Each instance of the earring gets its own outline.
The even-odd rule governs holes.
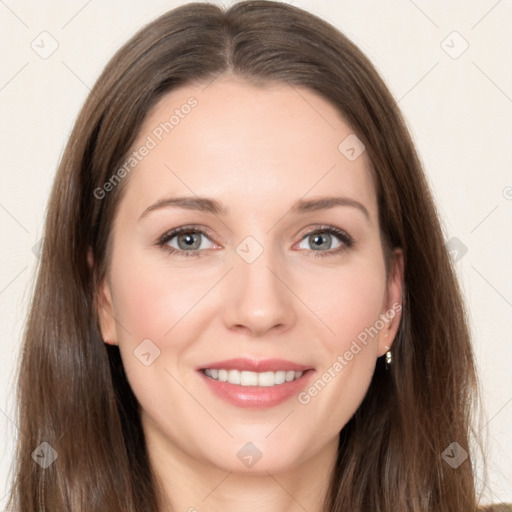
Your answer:
[[[392,355],[391,351],[387,351],[386,353],[386,357],[385,361],[386,365],[386,369],[388,369],[392,362]]]
[[[385,355],[385,362],[386,370],[388,370],[392,362],[392,354],[390,350],[388,350]],[[388,336],[388,333],[386,333],[385,338],[389,337]],[[387,346],[385,347],[389,349],[389,347]]]

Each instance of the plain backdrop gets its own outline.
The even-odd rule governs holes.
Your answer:
[[[447,242],[452,250],[471,316],[471,326],[485,405],[488,445],[489,478],[484,501],[512,501],[512,349],[510,323],[512,316],[512,121],[512,4],[510,0],[455,1],[441,2],[413,0],[372,1],[348,0],[297,0],[287,2],[310,11],[336,26],[357,44],[377,67],[402,109],[418,149],[441,214]],[[52,1],[0,0],[0,128],[0,225],[2,245],[0,272],[1,331],[0,386],[0,434],[3,439],[0,449],[0,509],[6,503],[16,430],[14,411],[14,387],[21,337],[38,262],[36,245],[42,234],[46,204],[58,162],[78,112],[89,91],[110,57],[135,31],[169,9],[187,2],[166,0]]]

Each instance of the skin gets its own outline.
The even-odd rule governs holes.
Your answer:
[[[365,397],[378,357],[386,353],[396,334],[400,317],[398,312],[308,404],[301,404],[295,396],[278,406],[260,410],[238,408],[212,394],[195,370],[201,364],[236,357],[285,359],[315,367],[315,381],[350,347],[354,339],[396,304],[401,304],[402,254],[398,249],[387,280],[375,196],[366,153],[350,162],[337,148],[352,131],[331,104],[310,90],[276,83],[258,87],[226,74],[209,85],[186,85],[165,95],[147,115],[133,148],[139,148],[154,129],[193,95],[199,103],[131,172],[114,221],[111,269],[101,287],[99,316],[103,339],[119,345],[128,380],[142,408],[142,419],[150,458],[163,490],[162,511],[172,503],[176,511],[320,511],[330,472],[335,462],[339,433]],[[207,235],[198,235],[200,257],[180,257],[157,245],[157,240],[171,228],[199,223]],[[226,216],[171,207],[156,209],[139,219],[148,206],[163,198],[185,195],[207,196],[221,202],[230,209]],[[347,196],[366,206],[369,219],[358,208],[346,206],[304,213],[289,213],[294,201],[325,196]],[[334,252],[343,242],[334,236],[321,251],[327,256],[315,258],[314,237],[306,236],[324,224],[345,230],[357,243],[342,252]],[[235,251],[248,235],[258,241],[264,252],[250,264]],[[133,353],[143,339],[151,339],[161,354],[147,367]],[[235,455],[248,442],[255,443],[263,457],[249,469]],[[166,244],[184,250],[176,237]]]

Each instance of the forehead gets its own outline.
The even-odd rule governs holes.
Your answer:
[[[126,193],[123,200],[133,213],[142,212],[151,202],[173,195],[196,195],[214,197],[227,205],[233,212],[245,210],[258,214],[262,208],[289,206],[298,199],[327,194],[349,196],[365,204],[372,218],[376,218],[377,205],[367,158],[364,152],[357,159],[347,158],[346,144],[354,138],[353,131],[333,105],[313,91],[279,82],[257,86],[230,76],[218,78],[209,84],[183,86],[167,94],[151,109],[142,125],[132,149],[136,156],[129,174]]]

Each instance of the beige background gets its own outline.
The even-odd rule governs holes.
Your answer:
[[[293,4],[313,12],[338,27],[366,53],[384,77],[406,117],[415,140],[441,212],[447,240],[468,250],[456,263],[469,307],[486,409],[489,449],[489,483],[484,491],[485,501],[512,501],[512,347],[509,323],[512,318],[512,155],[511,151],[512,131],[512,1],[506,0],[441,2],[413,0],[372,1],[294,0]],[[0,0],[0,109],[0,167],[1,171],[0,222],[2,245],[0,274],[1,335],[0,384],[0,433],[5,440],[0,446],[0,510],[5,502],[16,426],[13,412],[14,377],[27,305],[38,262],[33,249],[41,237],[45,208],[56,167],[80,106],[108,59],[137,29],[165,11],[187,2],[154,0],[150,1],[52,1]],[[53,44],[59,46],[48,56]]]

